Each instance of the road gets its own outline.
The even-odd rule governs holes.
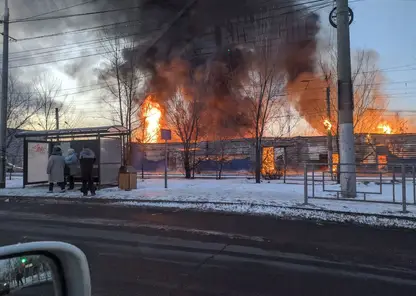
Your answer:
[[[204,296],[225,295],[230,296],[315,295],[413,295],[416,288],[415,258],[416,238],[413,231],[376,229],[351,225],[325,224],[308,221],[292,221],[263,217],[248,217],[233,215],[152,209],[118,207],[106,205],[58,202],[34,202],[0,202],[0,245],[39,240],[58,240],[71,243],[81,248],[87,255],[91,271],[93,295],[99,296],[129,295],[159,296],[192,295]]]
[[[54,287],[52,282],[46,282],[44,283],[34,284],[34,285],[23,288],[18,288],[12,291],[10,295],[17,296],[54,296]]]

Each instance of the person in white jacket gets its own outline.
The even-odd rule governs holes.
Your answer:
[[[49,158],[47,166],[47,171],[49,182],[49,193],[53,192],[54,183],[58,183],[56,184],[61,188],[61,192],[65,192],[65,180],[64,176],[65,164],[65,160],[63,156],[62,155],[62,151],[60,147],[58,146],[54,146],[52,152],[51,156]]]

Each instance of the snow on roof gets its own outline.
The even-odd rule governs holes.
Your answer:
[[[103,136],[120,135],[124,135],[128,134],[128,129],[122,126],[105,126],[103,127],[92,127],[80,128],[64,129],[54,130],[32,131],[26,131],[18,132],[15,136],[16,138],[27,137],[27,138],[32,137],[42,137],[65,136],[91,136],[98,135]]]

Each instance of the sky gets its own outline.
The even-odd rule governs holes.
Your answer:
[[[62,81],[63,94],[68,95],[67,101],[72,99],[78,111],[85,113],[83,125],[99,125],[106,122],[102,115],[104,109],[100,101],[101,90],[93,71],[105,63],[105,58],[96,54],[100,51],[99,44],[68,47],[51,57],[51,51],[48,47],[91,40],[99,39],[97,31],[88,31],[84,33],[70,34],[63,36],[26,40],[21,39],[41,35],[89,27],[103,23],[92,17],[75,18],[42,22],[29,22],[24,24],[12,23],[10,27],[10,35],[19,41],[10,43],[10,59],[11,73],[18,76],[27,81],[31,81],[42,75],[54,77]],[[414,14],[416,10],[416,0],[351,0],[350,6],[354,12],[354,22],[350,25],[351,47],[352,51],[359,49],[370,49],[378,52],[380,66],[387,80],[385,88],[390,98],[389,109],[394,110],[399,110],[403,116],[409,116],[410,120],[416,119],[416,109],[414,105],[416,92],[416,31],[412,30]],[[82,0],[9,0],[11,20],[28,17],[79,3]],[[333,43],[336,39],[335,30],[329,25],[328,16],[332,6],[328,0],[328,7],[318,10],[321,17],[322,34],[328,36]],[[76,13],[96,10],[98,9],[87,4],[59,13]],[[82,60],[76,58],[80,55],[92,55],[81,62],[87,66],[80,70],[74,66]],[[71,61],[64,61],[26,67],[19,66],[59,60],[69,58],[75,58]],[[105,23],[112,23],[123,20],[109,18]],[[0,7],[4,7],[4,0],[0,0]],[[28,1],[36,6],[28,7]],[[73,73],[77,73],[78,78],[74,79]],[[46,48],[40,51],[32,51],[40,48]]]
[[[380,67],[383,71],[387,79],[386,89],[391,96],[389,107],[394,110],[399,110],[416,111],[415,101],[416,93],[416,31],[412,29],[414,26],[414,13],[416,10],[416,0],[363,0],[349,4],[354,12],[354,21],[350,28],[351,48],[365,48],[374,49],[380,54]]]

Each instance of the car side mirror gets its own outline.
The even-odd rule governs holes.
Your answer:
[[[74,246],[66,243],[58,242],[33,242],[0,247],[0,295],[6,295],[10,294],[16,296],[23,295],[66,296],[91,296],[91,286],[89,269],[87,260],[85,255],[81,250]]]

